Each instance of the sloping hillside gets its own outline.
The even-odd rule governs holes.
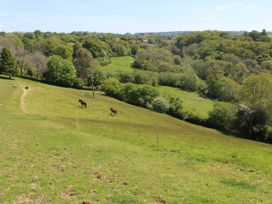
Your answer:
[[[133,72],[132,63],[133,65],[134,59],[134,58],[129,56],[126,56],[122,57],[114,57],[111,59],[111,63],[106,66],[102,67],[101,68],[102,71],[109,72],[113,72],[111,73],[118,72]]]
[[[244,140],[223,135],[217,131],[186,123],[168,116],[153,112],[124,103],[97,93],[96,98],[91,98],[90,92],[51,86],[26,80],[18,79],[13,81],[0,79],[0,161],[0,203],[16,202],[53,203],[79,203],[85,200],[97,203],[269,203],[272,192],[272,149],[270,145]],[[80,109],[78,101],[80,97],[88,103],[88,109]],[[119,111],[117,116],[113,117],[109,114],[111,106]]]

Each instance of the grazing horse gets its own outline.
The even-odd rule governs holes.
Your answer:
[[[110,108],[111,112],[111,115],[114,116],[119,112],[115,109],[113,108]]]
[[[87,103],[84,101],[80,99],[77,101],[81,103],[81,108],[87,108]]]

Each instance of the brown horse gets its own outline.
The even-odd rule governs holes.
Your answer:
[[[84,101],[80,99],[77,101],[81,103],[81,108],[87,108],[87,103]]]
[[[111,115],[114,116],[119,112],[115,109],[113,108],[110,108],[111,112]]]

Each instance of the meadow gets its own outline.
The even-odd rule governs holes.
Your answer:
[[[110,72],[114,73],[123,72],[132,72],[134,71],[132,67],[133,61],[134,63],[134,58],[130,56],[126,56],[122,57],[115,57],[111,58],[111,63],[105,66],[101,67],[101,70],[105,72]]]
[[[66,88],[57,87],[17,78],[15,81],[0,79],[0,174],[0,203],[79,203],[85,200],[95,203],[271,203],[272,187],[272,150],[271,145],[241,139],[224,135],[217,131],[190,124],[163,114],[157,113],[127,104],[103,95],[98,91],[93,99],[90,92]],[[80,108],[78,101],[79,97],[88,103],[88,109]],[[119,113],[114,118],[110,114],[110,107],[117,109]]]
[[[171,96],[180,98],[183,102],[183,107],[184,111],[186,111],[195,115],[202,119],[207,119],[208,117],[208,113],[213,110],[213,107],[215,103],[214,101],[206,98],[201,97],[195,92],[190,92],[182,90],[178,88],[164,86],[157,87],[162,95],[166,97]]]

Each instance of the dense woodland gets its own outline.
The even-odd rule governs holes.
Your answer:
[[[270,37],[264,29],[261,33],[256,31],[240,33],[223,32],[215,31],[156,34],[130,34],[122,35],[81,32],[65,33],[56,33],[36,31],[32,33],[0,33],[0,74],[7,75],[11,80],[13,76],[26,77],[52,84],[68,87],[83,88],[89,86],[93,83],[97,89],[103,90],[106,94],[135,105],[145,107],[159,112],[166,113],[178,118],[210,127],[216,128],[228,133],[251,139],[272,143],[272,125],[271,120],[272,108],[272,74],[272,43]],[[208,120],[202,120],[193,115],[182,110],[182,101],[177,98],[165,98],[159,95],[155,87],[159,85],[177,87],[184,90],[197,92],[202,96],[229,103],[230,107],[218,103],[214,106],[214,110],[210,112]],[[133,65],[135,72],[122,72],[118,73],[102,72],[100,68],[110,63],[112,57],[131,56],[135,59]],[[134,84],[144,84],[138,87]]]

